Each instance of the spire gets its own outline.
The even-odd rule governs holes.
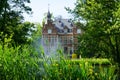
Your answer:
[[[50,19],[51,19],[51,15],[49,10],[48,9],[47,18]]]
[[[48,8],[47,19],[50,20],[51,20],[51,14],[49,10],[49,5],[48,3]]]

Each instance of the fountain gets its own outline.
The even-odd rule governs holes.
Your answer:
[[[62,47],[58,38],[57,37],[55,38],[51,38],[49,39],[45,37],[42,37],[41,40],[41,46],[43,47],[44,51],[44,55],[46,55],[46,57],[54,57],[58,55],[59,54],[57,54],[59,49],[62,49]]]

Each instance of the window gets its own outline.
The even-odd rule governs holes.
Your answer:
[[[79,29],[77,29],[77,33],[81,33],[81,30]]]
[[[68,32],[71,33],[72,31],[72,29],[68,29]]]
[[[64,44],[67,44],[68,43],[67,36],[64,36]]]
[[[61,20],[59,20],[59,23],[61,23]]]
[[[63,44],[61,35],[59,38],[60,43]]]
[[[71,22],[70,26],[73,27],[73,24]]]
[[[73,44],[73,37],[70,37],[70,44]]]
[[[52,41],[50,41],[51,45],[54,45],[55,40],[54,42],[54,36],[51,36],[50,40]]]
[[[49,34],[53,32],[52,31],[51,29],[48,29],[48,32]]]
[[[64,29],[64,33],[67,33],[68,30],[66,29]]]
[[[64,23],[61,23],[61,27],[64,27]]]
[[[68,48],[66,47],[64,47],[64,53],[68,54],[66,53],[68,53]]]

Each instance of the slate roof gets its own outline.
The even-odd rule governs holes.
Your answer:
[[[71,20],[69,19],[58,19],[56,20],[52,23],[56,25],[54,26],[60,29],[64,29],[65,25],[68,29],[73,29],[73,24]]]

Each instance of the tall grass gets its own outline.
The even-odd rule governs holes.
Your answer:
[[[28,46],[21,47],[23,48],[19,47],[15,47],[17,48],[9,47],[8,49],[8,47],[4,45],[4,49],[3,50],[3,46],[0,45],[0,80],[35,80],[37,76],[37,74],[39,70],[38,61],[37,54],[34,52],[35,53],[31,53],[33,52],[31,48],[30,50]]]
[[[109,64],[109,61],[107,59],[103,59],[103,64],[104,64],[106,65],[102,65],[102,61],[98,62],[99,60],[96,59],[96,62],[95,59],[91,60],[93,59],[88,60],[90,59],[81,59],[81,61],[79,60],[68,60],[64,59],[61,55],[59,60],[54,60],[52,57],[49,61],[49,64],[45,62],[44,63],[44,69],[46,73],[46,75],[45,73],[42,77],[42,79],[47,80],[117,80],[117,75],[114,73],[116,69],[116,66]],[[94,64],[98,64],[96,65],[92,65]],[[95,60],[95,63],[94,62]]]
[[[65,59],[62,51],[60,50],[59,50],[55,53],[54,57],[46,57],[46,56],[43,51],[44,50],[40,50],[41,57],[40,58],[37,50],[37,52],[27,45],[16,47],[9,47],[9,40],[6,39],[5,43],[4,45],[0,45],[0,80],[116,80],[117,78],[117,76],[115,72],[116,68],[116,66],[111,65],[109,61],[105,59],[102,61],[104,62],[100,61],[103,59],[91,59],[71,60],[67,60]],[[105,65],[110,65],[106,67],[101,65],[103,62]],[[94,65],[92,64],[96,64]],[[97,64],[97,67],[96,65]]]
[[[83,60],[81,58],[81,61],[77,60],[66,60],[63,56],[61,51],[59,55],[56,55],[57,59],[45,57],[45,54],[41,60],[38,56],[38,53],[37,53],[27,46],[21,47],[23,48],[19,47],[13,48],[14,47],[9,48],[6,46],[4,46],[4,51],[1,45],[0,46],[0,80],[116,80],[117,76],[114,72],[115,72],[116,67],[110,64],[109,66],[105,67],[101,65],[102,62],[99,63],[101,64],[96,66],[92,64],[93,63],[91,59],[91,62],[87,59]],[[104,60],[104,61],[108,62],[105,60]]]

